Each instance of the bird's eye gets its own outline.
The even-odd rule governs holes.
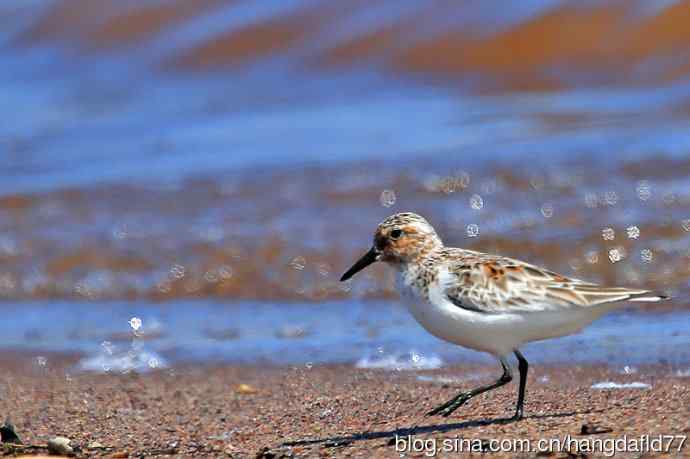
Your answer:
[[[402,234],[402,230],[398,229],[395,229],[390,232],[390,237],[393,239],[398,239]]]

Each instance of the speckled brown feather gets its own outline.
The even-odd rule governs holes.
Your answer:
[[[652,294],[647,290],[614,287],[604,287],[577,279],[569,278],[554,272],[510,258],[459,249],[447,248],[441,250],[436,258],[450,275],[450,281],[446,286],[446,294],[449,300],[460,307],[488,313],[555,310],[571,307],[588,307],[610,302],[626,300],[633,300],[637,297]]]

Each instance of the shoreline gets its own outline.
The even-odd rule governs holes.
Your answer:
[[[428,334],[401,305],[387,302],[349,302],[323,303],[316,314],[314,305],[248,304],[225,305],[194,302],[178,302],[159,305],[134,303],[111,303],[105,307],[89,304],[16,305],[5,310],[15,320],[0,325],[0,360],[18,360],[17,365],[32,366],[33,360],[44,356],[49,365],[56,351],[75,353],[77,368],[98,371],[109,369],[117,372],[128,369],[147,370],[149,366],[165,368],[188,364],[221,365],[255,364],[266,366],[353,364],[362,367],[429,369],[462,364],[492,364],[493,360],[488,355],[443,342]],[[665,363],[684,369],[690,366],[689,314],[685,310],[656,314],[626,310],[608,314],[577,334],[545,342],[531,343],[521,348],[532,364],[560,363],[566,358],[580,365],[608,364],[617,368]],[[128,322],[134,317],[142,319],[142,326],[135,334]]]
[[[51,359],[52,365],[41,372],[0,364],[0,415],[11,418],[21,439],[28,444],[43,445],[54,436],[64,436],[80,447],[77,457],[137,457],[142,455],[164,457],[236,457],[325,456],[400,457],[395,450],[395,438],[407,437],[439,443],[448,438],[486,439],[521,438],[534,440],[571,435],[579,439],[665,434],[690,436],[690,377],[676,376],[670,365],[642,366],[631,374],[624,374],[602,365],[535,365],[530,369],[524,420],[517,423],[498,422],[513,413],[517,389],[516,383],[475,398],[449,418],[423,416],[425,412],[459,392],[498,377],[499,369],[492,365],[468,365],[421,371],[387,371],[355,368],[341,365],[305,367],[207,366],[188,366],[142,374],[65,374],[70,360]],[[649,388],[595,389],[592,384],[604,382],[649,384]],[[492,457],[512,457],[511,453],[492,453]],[[24,450],[8,450],[20,455]],[[37,448],[31,452],[46,453]]]

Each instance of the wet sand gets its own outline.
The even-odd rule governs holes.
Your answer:
[[[41,372],[2,361],[0,414],[11,417],[24,444],[44,445],[51,436],[64,435],[80,447],[77,457],[129,457],[154,456],[201,457],[253,457],[312,456],[400,457],[395,450],[395,436],[442,440],[457,437],[483,440],[513,438],[554,438],[568,434],[575,438],[621,438],[649,434],[690,435],[690,380],[669,367],[644,367],[627,376],[602,367],[534,366],[529,376],[525,420],[518,423],[504,423],[499,420],[513,413],[517,387],[515,383],[475,399],[450,418],[425,417],[423,413],[460,391],[491,379],[498,370],[492,366],[462,366],[422,372],[384,372],[342,366],[303,368],[266,368],[233,366],[210,368],[195,367],[161,371],[144,375],[64,375],[70,359],[52,359],[53,366]],[[641,382],[652,385],[649,389],[592,390],[592,383],[611,380],[620,383]],[[5,448],[9,452],[46,453],[45,448]],[[675,457],[688,457],[688,446]],[[491,457],[514,457],[508,452]],[[407,457],[422,457],[418,452]]]
[[[438,175],[417,161],[368,173],[380,166],[375,162],[352,163],[338,167],[339,181],[335,184],[329,179],[334,167],[307,167],[297,177],[290,167],[246,174],[232,173],[186,180],[170,188],[104,184],[83,189],[62,190],[0,197],[0,261],[7,267],[0,274],[0,298],[14,300],[73,299],[84,300],[144,299],[157,301],[184,298],[211,298],[255,300],[312,301],[343,299],[352,295],[369,299],[397,298],[392,273],[380,265],[373,267],[351,285],[338,282],[340,275],[366,248],[375,225],[392,212],[414,210],[428,217],[449,245],[510,256],[544,266],[566,275],[604,284],[659,289],[676,300],[670,303],[643,305],[647,309],[685,308],[690,274],[688,243],[690,236],[690,199],[679,175],[690,168],[687,159],[602,166],[578,161],[576,174],[565,165],[549,174],[537,175],[532,169],[491,164]],[[379,202],[384,189],[394,190],[398,200],[388,208]],[[640,183],[649,185],[651,197],[637,194]],[[478,236],[468,237],[467,224],[478,224]],[[614,229],[613,240],[603,238],[603,228]],[[474,210],[470,204],[479,195],[483,208]],[[609,183],[613,175],[623,184],[615,188]],[[619,261],[610,260],[611,249],[623,257]],[[663,191],[675,180],[678,192]],[[541,208],[552,204],[551,215]],[[638,234],[628,235],[629,228],[640,230]]]

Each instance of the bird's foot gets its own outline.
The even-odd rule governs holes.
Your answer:
[[[433,409],[425,414],[427,416],[433,416],[439,413],[448,407],[450,402],[447,402]]]
[[[520,412],[517,412],[511,417],[500,420],[501,425],[502,424],[507,424],[520,421],[524,419],[524,417],[522,411],[518,411]]]
[[[472,398],[472,393],[461,393],[456,397],[426,413],[426,416],[432,416],[438,414],[442,416],[447,417],[451,414],[461,406]]]
[[[522,408],[519,408],[511,419],[513,421],[519,421],[523,419],[524,417]]]

